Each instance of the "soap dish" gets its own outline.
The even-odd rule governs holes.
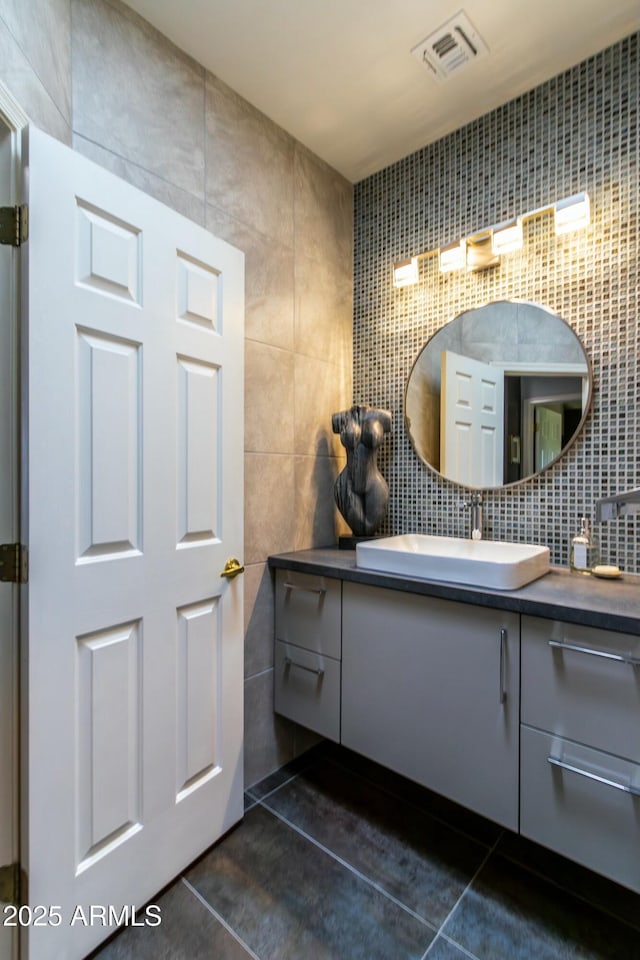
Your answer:
[[[592,574],[597,577],[605,579],[619,579],[623,576],[619,568],[619,567],[611,565],[597,565],[592,568]]]

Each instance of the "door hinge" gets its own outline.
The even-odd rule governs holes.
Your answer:
[[[0,207],[0,244],[6,244],[18,247],[28,239],[28,206],[25,204],[21,205],[9,206]]]
[[[20,584],[24,584],[28,582],[28,551],[26,546],[18,543],[0,544],[0,581]]]
[[[22,905],[23,899],[26,899],[26,876],[21,869],[19,864],[15,863],[0,867],[0,902],[6,904],[17,906]]]

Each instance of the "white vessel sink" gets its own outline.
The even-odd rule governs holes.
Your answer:
[[[441,581],[500,590],[516,589],[546,574],[550,565],[550,553],[548,547],[507,542],[454,538],[415,534],[406,534],[359,543],[356,547],[356,565],[362,568],[415,578]]]

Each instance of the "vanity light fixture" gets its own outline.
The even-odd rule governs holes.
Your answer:
[[[491,240],[491,236],[488,232],[485,236],[474,237],[467,240],[466,266],[468,271],[476,273],[493,267],[499,265],[501,258],[493,253]]]
[[[467,242],[464,238],[456,242],[440,248],[439,251],[439,270],[444,273],[459,270],[465,268],[466,264],[466,252]]]
[[[499,256],[503,254],[521,249],[523,245],[523,237],[522,218],[518,217],[495,226],[492,231],[491,246],[493,254]]]
[[[407,286],[418,282],[418,257],[413,257],[394,264],[394,273],[393,280],[394,286],[399,287]]]
[[[524,213],[507,221],[482,229],[453,243],[417,254],[411,258],[394,264],[393,282],[396,287],[407,286],[418,282],[419,276],[418,261],[437,256],[440,271],[444,273],[465,269],[475,272],[499,265],[501,255],[523,248],[523,222],[554,213],[554,223],[556,236],[586,227],[590,221],[590,204],[588,195],[585,191]]]
[[[589,226],[590,218],[590,207],[589,198],[587,192],[583,192],[556,202],[554,210],[555,230],[556,236]]]

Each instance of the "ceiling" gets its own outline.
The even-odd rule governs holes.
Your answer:
[[[181,48],[354,183],[506,102],[640,28],[639,0],[405,0],[148,0],[127,0],[128,4]],[[488,54],[465,66],[439,85],[410,50],[462,8],[488,48]]]

